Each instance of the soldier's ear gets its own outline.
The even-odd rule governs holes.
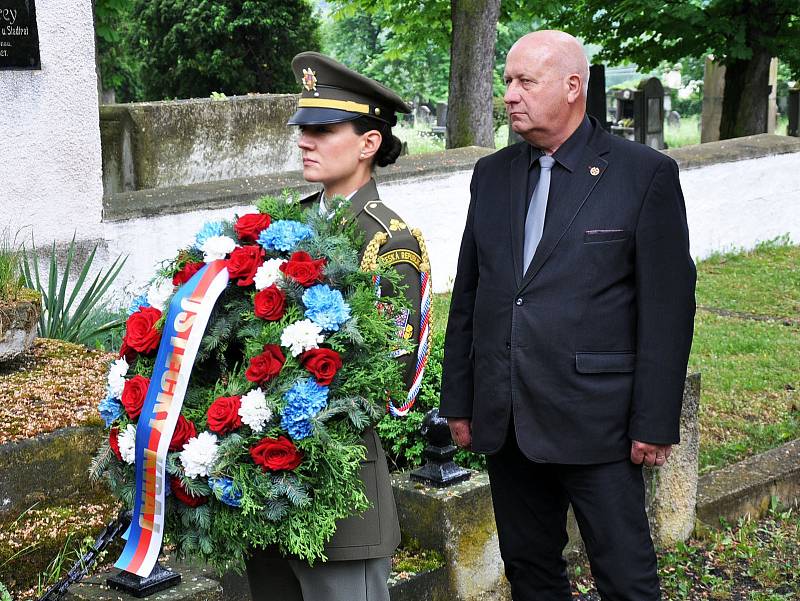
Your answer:
[[[361,135],[361,142],[362,146],[361,151],[361,158],[370,159],[378,150],[382,142],[382,134],[377,130],[371,130]]]

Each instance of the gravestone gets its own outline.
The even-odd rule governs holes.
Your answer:
[[[659,79],[654,77],[640,81],[638,89],[634,91],[634,140],[659,150],[665,148],[664,139],[664,89]]]
[[[0,70],[36,70],[41,69],[39,42],[35,4],[35,0],[1,0],[0,5]]]
[[[588,84],[587,107],[587,114],[596,118],[603,128],[609,131],[610,125],[607,119],[606,100],[605,66],[601,64],[597,64],[590,67],[590,75]]]
[[[788,100],[788,125],[787,134],[790,136],[800,137],[800,88],[789,89]]]
[[[701,123],[701,143],[719,141],[719,133],[725,84],[725,66],[715,62],[713,56],[708,56],[705,63],[702,112]],[[774,133],[776,128],[777,110],[777,101],[776,97],[777,85],[777,76],[778,58],[773,58],[770,64],[769,73],[769,82],[770,90],[768,98],[763,108],[766,113],[766,131],[757,133]]]
[[[446,127],[446,122],[448,107],[448,103],[441,102],[436,104],[436,125],[439,127]]]
[[[674,128],[680,126],[681,121],[681,117],[678,112],[673,110],[668,112],[667,117],[667,125]]]

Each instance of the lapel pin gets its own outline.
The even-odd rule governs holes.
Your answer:
[[[594,166],[592,166],[589,170],[591,175],[593,176],[597,176],[600,174],[600,170],[598,167]]]

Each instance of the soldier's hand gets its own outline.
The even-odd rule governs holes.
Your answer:
[[[451,435],[456,445],[465,449],[469,449],[471,445],[471,420],[467,418],[446,418],[450,429]]]
[[[633,440],[631,447],[631,461],[636,464],[643,464],[649,467],[657,466],[661,466],[665,464],[671,453],[672,445],[659,445],[646,443]]]

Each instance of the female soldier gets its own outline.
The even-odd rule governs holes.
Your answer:
[[[419,242],[399,216],[382,204],[372,174],[375,164],[382,167],[394,163],[400,153],[401,142],[390,133],[398,112],[409,113],[409,107],[393,91],[323,55],[306,51],[294,57],[291,67],[303,87],[297,110],[287,124],[300,126],[299,146],[302,152],[304,179],[323,185],[321,191],[301,201],[304,205],[319,202],[322,215],[333,209],[328,205],[334,196],[343,196],[350,200],[352,214],[365,235],[366,250],[382,257],[398,270],[412,311],[397,314],[399,335],[416,343],[419,335],[421,254]],[[329,561],[315,563],[313,567],[302,561],[280,558],[268,551],[255,550],[246,567],[253,601],[389,601],[387,582],[391,567],[390,559],[400,540],[400,531],[385,455],[377,435],[371,428],[363,436],[367,456],[360,473],[372,508],[362,514],[339,522],[335,534],[324,550]],[[416,352],[398,358],[406,365],[407,386],[415,376]]]

